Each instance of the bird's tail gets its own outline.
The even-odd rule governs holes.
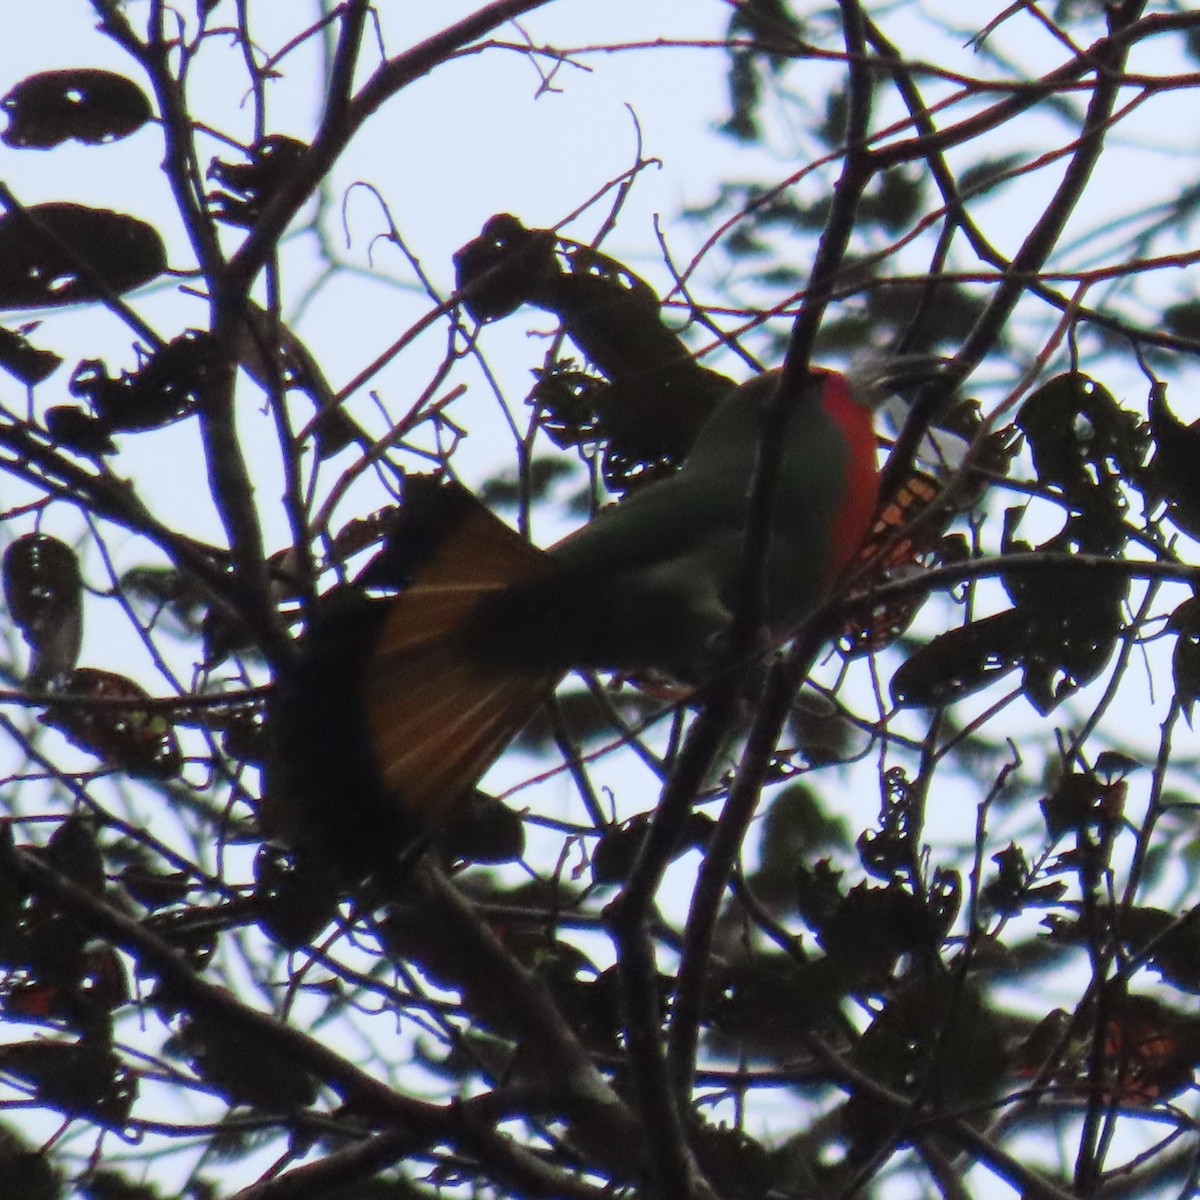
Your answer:
[[[262,815],[267,831],[294,845],[311,847],[319,856],[355,876],[390,869],[419,836],[449,819],[499,753],[555,687],[560,675],[507,662],[502,667],[473,654],[462,629],[480,600],[517,582],[534,581],[551,569],[551,562],[463,489],[425,477],[411,477],[401,515],[383,551],[355,582],[360,585],[326,601],[323,614],[303,641],[298,664],[279,683],[272,709],[273,738]],[[372,598],[367,592],[383,587],[398,593]]]
[[[457,484],[423,481],[420,491],[411,491],[403,524],[392,537],[390,569],[395,570],[395,552],[417,556],[404,589],[392,600],[365,669],[362,696],[375,757],[384,791],[399,807],[428,827],[444,820],[556,686],[560,675],[536,668],[524,669],[506,657],[502,666],[480,659],[463,635],[467,622],[481,600],[515,585],[533,582],[549,573],[551,561]]]

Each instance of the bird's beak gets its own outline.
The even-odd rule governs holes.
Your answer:
[[[873,409],[879,408],[898,393],[930,381],[942,373],[951,360],[945,356],[912,354],[880,359],[872,359],[851,366],[845,373],[853,395],[858,403]]]

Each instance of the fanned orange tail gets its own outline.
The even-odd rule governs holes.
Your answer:
[[[542,667],[521,669],[519,656],[474,653],[464,632],[480,601],[515,584],[546,578],[555,566],[461,487],[413,477],[400,519],[384,551],[357,581],[364,586],[326,600],[323,614],[303,642],[298,666],[280,681],[272,713],[273,746],[263,810],[267,830],[295,845],[305,845],[356,877],[393,866],[409,844],[445,820],[557,684],[561,674]],[[398,595],[370,599],[363,587],[402,587]]]
[[[479,778],[557,684],[560,675],[536,669],[523,671],[508,660],[501,666],[481,662],[467,653],[461,633],[480,600],[515,583],[536,581],[550,573],[552,562],[459,486],[441,486],[440,525],[431,555],[416,569],[414,581],[393,601],[365,673],[363,696],[383,787],[396,803],[428,824],[436,824]]]

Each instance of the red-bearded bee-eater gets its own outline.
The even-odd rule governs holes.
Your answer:
[[[760,436],[760,410],[779,384],[779,372],[768,372],[734,389],[702,428],[682,467],[671,477],[646,485],[546,551],[529,544],[459,485],[415,479],[390,543],[358,582],[403,585],[397,595],[369,598],[362,589],[331,604],[304,641],[297,666],[280,684],[271,719],[273,749],[264,802],[264,824],[288,841],[307,844],[352,875],[388,867],[414,838],[447,822],[493,762],[567,673],[575,667],[663,673],[689,683],[701,683],[718,665],[742,570],[749,496]],[[772,644],[780,644],[822,603],[866,537],[878,499],[877,453],[870,405],[845,376],[814,368],[790,405],[765,572],[765,625]]]

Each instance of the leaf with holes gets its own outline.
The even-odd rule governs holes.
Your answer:
[[[138,1077],[114,1052],[103,1038],[92,1036],[73,1042],[58,1038],[12,1043],[0,1048],[0,1071],[19,1080],[31,1089],[40,1101],[70,1117],[83,1117],[105,1127],[121,1129],[127,1120],[137,1095]]]
[[[208,177],[214,180],[222,190],[206,197],[217,221],[243,228],[252,228],[269,202],[289,180],[308,149],[304,142],[282,135],[270,135],[255,143],[248,151],[249,163],[228,163],[216,158],[209,167]]]
[[[133,775],[156,779],[166,779],[178,774],[182,763],[182,753],[174,730],[167,717],[153,710],[151,697],[134,681],[118,673],[82,667],[72,675],[63,697],[48,708],[41,721],[63,732],[74,744]]]
[[[73,671],[78,659],[82,635],[82,580],[79,564],[74,551],[58,539],[38,533],[18,537],[5,551],[2,568],[4,597],[12,621],[20,629],[33,654],[28,676],[34,687],[48,686]]]
[[[212,335],[190,328],[151,354],[136,371],[109,377],[104,362],[92,359],[83,360],[76,367],[68,387],[71,394],[88,402],[97,417],[110,432],[138,432],[160,428],[185,417],[202,404],[219,361]]]
[[[1072,515],[1079,539],[1088,542],[1092,553],[1117,553],[1125,542],[1122,524],[1126,503],[1121,481],[1139,477],[1149,444],[1136,415],[1120,407],[1110,392],[1099,383],[1080,372],[1067,372],[1046,383],[1023,404],[1014,421],[1029,445],[1039,483],[1063,498]]]
[[[165,247],[157,231],[147,223],[121,213],[64,202],[55,202],[10,211],[0,218],[0,308],[41,308],[95,301],[126,293],[160,276],[167,268]]]
[[[74,68],[41,73],[22,80],[0,101],[0,107],[8,116],[9,124],[1,139],[11,148],[47,149],[72,139],[89,144],[107,143],[129,136],[153,117],[149,101],[138,86],[125,77],[99,69]]]

